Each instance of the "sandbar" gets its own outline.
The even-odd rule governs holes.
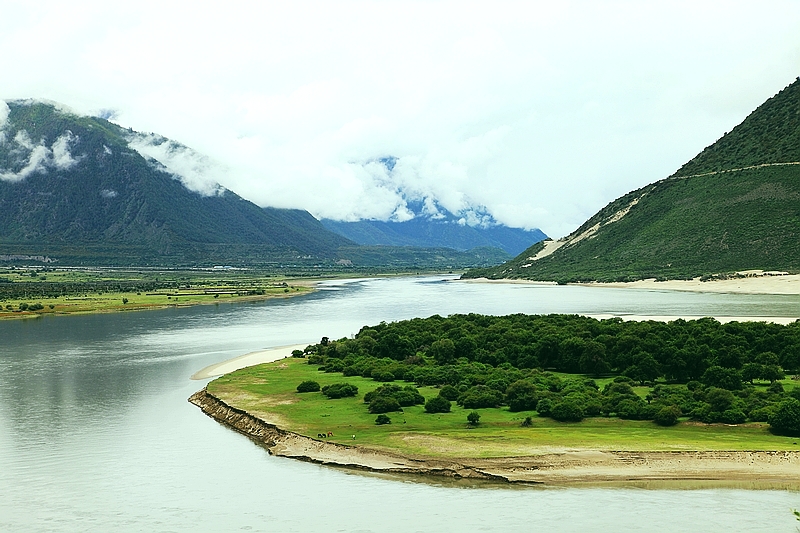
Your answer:
[[[677,280],[657,281],[653,278],[630,282],[600,282],[577,283],[573,285],[637,289],[721,293],[747,294],[792,295],[800,295],[800,274],[788,274],[786,275],[758,275],[701,281],[699,277],[691,280]],[[492,280],[485,278],[458,280],[470,283],[501,283],[547,285],[555,285],[555,282],[549,282],[513,279]]]
[[[224,361],[210,365],[200,370],[192,375],[190,379],[197,380],[201,380],[219,376],[244,368],[264,363],[271,362],[291,356],[292,351],[305,349],[310,343],[281,346],[252,352]]]

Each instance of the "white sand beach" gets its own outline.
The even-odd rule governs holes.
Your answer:
[[[701,292],[752,294],[800,295],[800,275],[794,274],[792,275],[755,275],[748,277],[702,281],[698,278],[691,280],[679,280],[657,281],[653,279],[648,279],[631,282],[624,282],[602,283],[595,282],[580,284],[584,286],[611,287],[654,290],[665,290]],[[502,283],[548,285],[555,285],[555,282],[547,282],[512,279],[491,280],[484,278],[460,280],[469,283]]]
[[[308,343],[304,344],[299,344],[275,347],[248,353],[228,360],[213,364],[202,369],[191,376],[192,380],[201,380],[219,376],[232,372],[239,369],[264,363],[271,362],[291,356],[292,350],[302,350],[308,346]]]

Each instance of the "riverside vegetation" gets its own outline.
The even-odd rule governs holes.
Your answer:
[[[172,270],[68,269],[48,267],[10,267],[0,270],[0,318],[38,317],[44,315],[155,309],[173,306],[184,306],[208,303],[256,300],[304,294],[311,290],[308,282],[260,271],[226,270],[196,270],[188,271]]]
[[[800,367],[800,322],[786,325],[752,322],[721,324],[712,319],[663,323],[595,319],[574,315],[514,315],[499,317],[471,314],[410,320],[365,327],[353,338],[327,339],[294,354],[295,358],[240,370],[209,383],[209,393],[234,399],[237,406],[275,421],[290,431],[311,436],[332,430],[341,439],[357,433],[360,443],[411,454],[494,456],[522,454],[532,446],[630,450],[793,450],[800,435],[800,388],[795,380],[785,377]]]

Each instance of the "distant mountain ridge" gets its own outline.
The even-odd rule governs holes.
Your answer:
[[[3,107],[0,117],[0,254],[41,255],[90,262],[167,263],[189,264],[212,261],[272,261],[301,256],[335,258],[338,247],[354,245],[351,241],[327,230],[305,210],[262,208],[219,186],[204,194],[190,190],[162,165],[131,147],[133,132],[100,118],[76,115],[42,102],[12,101]]]
[[[471,225],[466,222],[465,217],[451,212],[428,199],[428,204],[434,204],[435,216],[426,213],[426,207],[422,201],[406,201],[406,208],[414,215],[413,219],[402,221],[361,220],[354,222],[338,221],[327,219],[320,220],[324,227],[362,245],[406,246],[427,247],[444,247],[462,251],[477,248],[491,247],[500,249],[511,255],[517,254],[534,244],[548,238],[540,229],[528,230],[512,228],[499,224],[488,213],[476,211],[481,220],[479,224]]]
[[[689,278],[747,270],[800,271],[800,83],[799,79],[761,105],[739,125],[684,165],[672,176],[629,193],[610,203],[564,239],[536,244],[511,261],[497,267],[471,270],[466,277],[511,278],[566,281],[607,281],[652,278]]]

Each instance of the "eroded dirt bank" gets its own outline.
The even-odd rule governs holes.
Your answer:
[[[458,458],[450,460],[420,457],[407,457],[355,446],[350,446],[308,438],[282,429],[242,410],[229,405],[202,389],[188,400],[202,409],[207,415],[264,445],[270,454],[322,464],[341,466],[377,472],[418,474],[524,483],[566,484],[663,480],[739,481],[769,483],[796,483],[800,478],[800,451],[703,451],[649,452],[570,450],[559,451],[543,450],[541,454],[519,457],[497,458]]]

